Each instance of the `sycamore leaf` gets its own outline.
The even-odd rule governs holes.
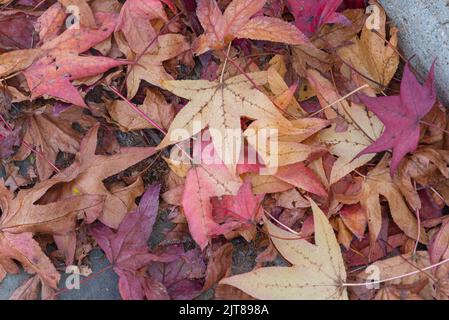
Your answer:
[[[335,23],[346,25],[350,24],[350,22],[344,15],[337,12],[336,11],[341,4],[343,0],[317,0],[313,1],[307,0],[287,0],[287,3],[294,18],[296,27],[302,31],[305,35],[310,36],[319,30],[324,24]]]
[[[335,119],[344,120],[347,127],[345,131],[337,130],[337,124],[320,132],[319,139],[329,146],[329,151],[338,157],[332,168],[329,183],[333,184],[354,170],[363,165],[372,159],[375,155],[365,155],[354,159],[361,151],[379,137],[383,129],[383,125],[376,116],[369,112],[362,106],[354,103],[351,105],[338,94],[329,80],[320,75],[317,71],[310,69],[308,72],[308,80],[317,94],[320,103],[323,108],[338,101],[333,108],[328,108],[324,110],[327,119]]]
[[[304,44],[309,44],[309,40],[296,28],[292,25],[280,19],[262,16],[252,17],[263,8],[266,0],[234,0],[229,4],[224,13],[222,13],[215,0],[198,0],[197,15],[199,20],[205,31],[193,44],[194,52],[199,55],[211,49],[216,49],[223,48],[227,43],[235,38],[246,38],[254,40],[263,40],[277,42],[282,42],[295,45]]]
[[[367,154],[379,152],[392,149],[393,154],[391,162],[390,172],[393,177],[401,161],[407,153],[415,151],[418,145],[420,134],[420,121],[431,109],[436,101],[436,90],[434,82],[434,64],[430,70],[425,85],[421,85],[411,71],[408,63],[405,67],[401,84],[400,95],[394,96],[371,97],[361,96],[360,98],[370,111],[374,113],[385,124],[385,130],[381,136],[373,143],[358,154],[359,156]]]
[[[384,196],[388,202],[392,218],[398,227],[410,238],[417,239],[418,235],[418,223],[416,219],[415,214],[410,211],[404,199],[398,186],[396,186],[388,172],[388,158],[384,158],[377,166],[368,173],[362,183],[361,190],[357,193],[353,195],[338,195],[337,197],[342,203],[352,204],[360,202],[362,209],[367,213],[371,244],[374,244],[378,237],[381,230],[382,222],[382,213],[380,201],[380,196]],[[421,228],[419,241],[423,243],[427,243],[427,236],[422,226]]]
[[[150,43],[156,36],[156,31],[152,25],[151,20],[156,19],[160,19],[164,21],[168,20],[162,4],[160,0],[127,0],[121,9],[119,19],[116,30],[122,30],[128,43],[133,51],[138,54],[143,52]]]
[[[386,45],[383,38],[386,38],[386,16],[385,12],[379,4],[373,4],[378,8],[379,14],[379,27],[378,31],[382,37],[371,31],[365,24],[362,30],[360,37],[356,37],[352,40],[352,44],[343,47],[337,50],[338,55],[347,63],[342,66],[342,72],[349,71],[349,65],[367,78],[372,79],[378,83],[365,80],[375,89],[380,90],[384,88],[377,85],[387,86],[393,77],[397,69],[399,62],[399,55],[395,49],[398,41],[396,28],[390,28],[390,41]]]
[[[289,233],[277,227],[265,219],[273,243],[277,249],[292,265],[291,267],[270,267],[257,269],[248,273],[234,276],[221,280],[219,284],[225,284],[233,286],[258,299],[289,299],[293,300],[306,299],[348,299],[346,288],[342,286],[346,280],[346,272],[340,249],[333,230],[327,218],[314,201],[310,200],[313,212],[315,231],[315,245],[302,239],[298,240]]]
[[[127,95],[129,99],[133,98],[136,94],[139,88],[140,82],[143,80],[151,84],[161,87],[164,80],[173,80],[172,76],[168,74],[163,65],[164,61],[171,59],[190,49],[190,46],[185,37],[179,34],[167,34],[163,35],[160,35],[151,50],[141,56],[137,64],[129,67],[129,73],[126,79],[127,88],[128,92]],[[129,60],[133,60],[136,58],[136,54],[131,51],[127,45],[122,39],[120,34],[116,34],[115,37],[118,43],[120,50],[126,55]]]
[[[240,118],[244,116],[253,119],[265,119],[287,127],[291,126],[288,120],[284,118],[267,96],[255,88],[251,82],[243,75],[239,75],[226,80],[222,84],[218,81],[197,80],[163,81],[164,88],[179,96],[191,100],[188,104],[184,106],[174,119],[166,136],[157,148],[161,149],[167,146],[189,138],[208,126],[216,152],[226,165],[235,165],[240,156],[240,149],[242,137]],[[247,74],[258,86],[267,83],[267,72],[263,71]],[[179,131],[184,131],[182,135],[178,136]]]

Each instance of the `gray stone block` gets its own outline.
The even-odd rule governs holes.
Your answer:
[[[436,72],[436,80],[439,96],[444,103],[449,107],[449,90],[448,86],[449,82],[449,0],[379,0],[386,11],[388,16],[399,30],[399,46],[408,58],[415,56],[412,61],[412,64],[421,74],[426,75],[431,65],[435,58],[437,59]]]

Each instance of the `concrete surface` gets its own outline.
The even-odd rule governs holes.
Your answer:
[[[426,75],[434,59],[437,58],[436,77],[437,86],[440,98],[449,107],[449,90],[448,86],[449,82],[449,0],[379,0],[386,11],[388,16],[399,29],[399,45],[407,58],[414,56],[412,63],[422,75]]]
[[[58,296],[58,299],[63,300],[116,300],[120,299],[120,295],[118,291],[118,278],[111,268],[93,277],[88,279],[81,277],[81,284],[79,290],[75,289],[61,292]],[[0,300],[7,300],[18,286],[31,276],[25,273],[21,273],[17,275],[8,275],[0,284]],[[90,253],[89,257],[93,274],[103,269],[109,265],[107,260],[103,253],[100,250],[96,249]],[[68,275],[63,273],[60,282],[60,290],[64,289],[67,276]]]

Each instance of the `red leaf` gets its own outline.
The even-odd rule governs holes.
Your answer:
[[[10,50],[13,49],[20,49],[31,48],[33,43],[33,39],[34,29],[33,24],[36,19],[34,16],[28,15],[24,13],[11,10],[0,13],[0,49]]]
[[[350,21],[343,15],[337,12],[336,11],[342,2],[344,0],[287,0],[289,8],[295,19],[295,26],[299,29],[307,36],[311,36],[320,29],[323,25],[331,23],[337,23],[345,25],[350,24]]]
[[[415,151],[418,145],[420,133],[420,121],[431,109],[435,103],[436,99],[436,91],[434,83],[434,63],[432,66],[425,84],[421,85],[411,71],[408,63],[405,67],[403,78],[401,84],[400,95],[384,97],[374,97],[360,96],[361,101],[385,124],[385,130],[379,139],[358,154],[358,156],[370,153],[375,153],[391,149],[393,152],[390,169],[391,176],[395,173],[401,161],[407,153]]]
[[[152,289],[147,286],[152,283],[149,279],[147,282],[146,276],[140,272],[140,269],[147,267],[150,262],[160,260],[165,258],[150,253],[147,242],[152,230],[158,211],[160,185],[153,185],[146,191],[141,200],[138,208],[132,211],[127,214],[116,232],[102,224],[97,225],[91,229],[91,233],[105,253],[108,259],[114,267],[114,271],[119,275],[119,289],[123,299],[143,299],[149,295],[145,292]]]
[[[69,29],[57,37],[50,41],[45,43],[40,49],[44,50],[45,55],[31,65],[24,73],[29,87],[32,93],[31,97],[34,99],[45,94],[48,94],[79,106],[86,106],[83,99],[77,90],[70,82],[74,80],[103,73],[109,69],[121,65],[126,64],[126,62],[104,57],[82,57],[78,55],[100,42],[109,37],[115,27],[116,19],[115,15],[103,13],[98,13],[96,17],[101,25],[99,29],[90,29],[86,28],[76,29]]]

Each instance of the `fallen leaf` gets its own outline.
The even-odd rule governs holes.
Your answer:
[[[319,135],[319,139],[328,145],[330,152],[339,157],[332,167],[329,183],[333,184],[354,170],[370,161],[375,155],[364,155],[354,159],[361,151],[379,137],[383,129],[383,125],[376,116],[369,112],[363,106],[354,103],[351,105],[338,94],[330,81],[325,78],[316,71],[310,69],[308,72],[308,80],[317,94],[322,107],[327,119],[335,119],[344,120],[344,124],[348,126],[345,131],[337,130],[337,124],[334,124],[331,128],[323,130]],[[326,107],[331,104],[336,104],[331,108]]]
[[[233,0],[227,7],[223,14],[215,0],[199,0],[197,8],[197,16],[205,32],[194,41],[193,48],[194,52],[198,55],[206,52],[211,49],[219,49],[224,48],[227,43],[235,38],[246,38],[254,40],[263,40],[277,42],[282,42],[294,45],[309,43],[308,38],[292,25],[280,19],[263,16],[252,17],[262,9],[267,0]]]
[[[150,89],[146,89],[146,97],[142,105],[137,107],[151,119],[165,129],[168,128],[175,115],[175,111],[172,104],[167,103],[164,97],[160,92]],[[140,130],[148,128],[153,128],[155,127],[141,117],[123,100],[115,100],[106,105],[108,112],[113,120],[119,124],[121,130],[127,132],[127,131]]]
[[[46,181],[36,184],[33,188],[22,190],[14,197],[12,193],[1,184],[0,191],[2,195],[0,204],[3,213],[0,220],[0,263],[9,272],[19,271],[12,260],[19,261],[27,271],[37,273],[51,288],[56,288],[60,276],[53,265],[41,249],[39,245],[33,238],[33,234],[38,232],[52,235],[56,237],[74,234],[78,214],[84,210],[97,211],[97,216],[102,207],[104,198],[98,195],[73,195],[65,199],[45,204],[36,204],[53,186],[73,179],[79,172],[77,166],[73,167]],[[97,217],[91,215],[91,219]]]
[[[0,68],[0,77],[25,69],[24,74],[33,99],[46,94],[80,106],[86,106],[84,101],[70,81],[75,80],[102,73],[112,68],[127,63],[106,57],[84,56],[79,55],[110,36],[115,27],[116,19],[114,14],[98,13],[96,18],[100,24],[99,29],[73,28],[68,29],[57,37],[44,43],[41,47],[35,49],[21,50],[4,53],[0,57],[4,62]]]
[[[295,19],[295,26],[302,31],[305,35],[309,37],[319,30],[321,26],[331,23],[334,24],[341,24],[346,25],[351,23],[345,16],[340,13],[336,12],[343,0],[319,0],[315,1],[301,0],[287,0],[287,4],[291,12]]]
[[[135,164],[153,155],[155,151],[153,147],[143,148],[135,147],[125,148],[121,148],[118,153],[111,155],[99,155],[95,154],[97,142],[98,124],[90,129],[81,142],[80,150],[77,154],[75,164],[80,166],[80,173],[74,179],[55,188],[49,196],[58,199],[62,199],[70,197],[74,194],[94,194],[101,195],[105,197],[104,207],[98,219],[110,228],[117,228],[120,224],[127,212],[131,209],[127,206],[133,203],[131,197],[138,195],[132,192],[127,194],[128,199],[125,202],[120,194],[115,194],[105,187],[103,180],[118,173]],[[49,201],[48,198],[44,201]]]
[[[374,113],[385,124],[385,130],[379,139],[366,148],[361,151],[358,156],[392,149],[393,154],[391,162],[390,171],[391,175],[393,176],[404,156],[409,152],[415,151],[417,147],[420,134],[420,121],[431,109],[435,103],[436,99],[436,91],[434,81],[434,64],[430,70],[425,85],[421,85],[413,74],[408,63],[404,70],[401,88],[400,95],[384,97],[374,97],[360,96],[360,98],[370,111]]]
[[[225,233],[229,230],[228,225],[219,225],[213,218],[213,208],[210,198],[237,194],[241,184],[240,179],[233,176],[228,170],[224,164],[218,162],[214,164],[202,164],[191,168],[187,174],[185,186],[182,200],[182,204],[192,237],[200,247],[201,249],[205,248],[209,240],[210,236]]]
[[[151,294],[157,294],[157,297],[161,298],[165,297],[164,292],[153,291],[151,278],[139,272],[140,269],[145,268],[153,261],[159,258],[154,254],[150,253],[147,241],[151,234],[158,213],[160,185],[153,185],[147,189],[141,200],[138,208],[128,213],[120,224],[116,232],[102,224],[98,224],[89,231],[96,240],[105,253],[109,261],[113,266],[114,270],[119,276],[119,290],[123,299],[136,299],[141,300]]]
[[[397,35],[398,30],[395,28],[390,28],[390,38],[389,43],[385,44],[384,39],[386,36],[386,16],[385,12],[380,5],[374,4],[378,9],[379,28],[376,29],[380,36],[364,25],[360,37],[356,37],[352,40],[353,44],[338,49],[337,52],[341,59],[347,63],[342,65],[342,74],[350,72],[350,68],[354,68],[357,72],[364,76],[364,80],[378,91],[384,89],[389,83],[393,77],[397,69],[399,62],[399,56],[396,49],[398,40]],[[371,78],[375,82],[367,80]]]
[[[332,299],[343,300],[348,299],[346,289],[343,285],[346,280],[346,273],[340,249],[333,230],[327,218],[314,202],[310,200],[312,205],[315,229],[315,246],[305,240],[295,238],[289,233],[277,227],[266,219],[266,223],[273,242],[278,250],[292,265],[291,267],[273,267],[261,268],[245,274],[234,276],[221,280],[220,284],[231,285],[258,299]]]
[[[374,244],[378,237],[381,229],[382,221],[382,217],[380,199],[381,194],[387,199],[391,215],[397,226],[409,237],[413,239],[418,239],[418,234],[420,234],[419,241],[423,243],[427,243],[427,237],[423,227],[418,233],[418,223],[414,214],[409,209],[397,185],[396,186],[388,172],[388,158],[384,158],[376,167],[371,170],[363,180],[361,190],[357,193],[353,195],[338,195],[337,199],[344,203],[353,204],[360,202],[362,209],[367,213],[368,224],[370,235],[371,244]]]
[[[30,155],[31,151],[29,146],[31,146],[41,153],[36,156],[36,166],[38,175],[41,181],[47,179],[54,172],[54,168],[49,162],[54,164],[59,151],[75,154],[79,151],[79,146],[82,136],[80,133],[72,128],[72,123],[76,122],[81,123],[85,126],[92,126],[95,120],[93,118],[83,114],[81,108],[74,106],[66,109],[57,115],[52,108],[48,106],[36,112],[28,115],[21,124],[25,132],[23,140],[27,145],[22,143],[21,147],[14,159],[19,160],[23,160]]]
[[[163,87],[162,81],[167,80],[173,80],[173,77],[164,69],[163,62],[173,58],[190,49],[190,46],[185,37],[179,34],[165,34],[159,36],[152,49],[141,56],[136,64],[129,66],[129,73],[127,76],[126,81],[128,93],[127,95],[129,99],[133,98],[136,94],[142,80],[154,85],[161,87]],[[118,42],[121,51],[126,55],[129,60],[135,60],[136,56],[121,39],[119,34],[114,36]]]
[[[243,74],[226,80],[222,84],[218,81],[196,80],[168,81],[163,82],[166,89],[183,98],[191,100],[188,104],[184,106],[174,119],[166,136],[157,148],[161,149],[171,144],[184,140],[197,133],[207,126],[211,135],[215,150],[226,165],[234,166],[240,157],[241,133],[240,118],[244,116],[254,119],[266,119],[287,127],[291,124],[282,116],[268,97],[253,86]],[[257,86],[267,83],[267,72],[263,71],[247,74]],[[178,136],[180,130],[184,130],[182,137]]]
[[[165,22],[168,20],[161,1],[157,0],[127,0],[124,4],[120,12],[119,21],[115,30],[122,30],[128,43],[133,51],[138,54],[142,53],[150,43],[156,36],[156,31],[152,25],[151,20],[156,19],[160,19]]]

